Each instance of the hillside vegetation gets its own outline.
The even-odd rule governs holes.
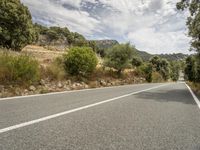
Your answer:
[[[179,71],[183,65],[177,60],[182,59],[181,56],[173,58],[174,61],[169,62],[167,59],[171,59],[173,55],[156,56],[143,52],[139,51],[129,43],[121,44],[114,40],[88,40],[82,35],[76,32],[72,32],[66,27],[47,27],[37,24],[33,24],[29,10],[18,0],[1,0],[0,4],[2,11],[0,11],[0,36],[1,40],[0,47],[2,47],[0,51],[0,88],[1,92],[0,97],[3,97],[11,95],[23,95],[56,91],[68,90],[99,87],[119,85],[149,82],[158,82],[177,81],[179,77]],[[10,28],[9,22],[13,23],[13,28]],[[24,47],[29,44],[33,46]],[[12,10],[10,7],[17,8]]]

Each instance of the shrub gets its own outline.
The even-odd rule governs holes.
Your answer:
[[[186,66],[184,71],[185,73],[185,79],[189,81],[196,82],[200,82],[200,63],[198,59],[198,56],[194,57],[196,56],[189,56],[186,60]]]
[[[141,66],[143,62],[141,58],[142,57],[133,57],[132,61],[132,65],[135,67],[137,67]]]
[[[50,79],[55,80],[64,80],[66,77],[66,73],[64,67],[62,58],[59,57],[57,58],[48,66],[47,66],[45,74],[46,78],[48,76]]]
[[[163,59],[157,56],[154,56],[154,57],[150,59],[150,63],[152,64],[153,68],[153,70],[160,73],[165,81],[169,79],[170,75],[170,73],[169,62],[165,59]]]
[[[179,77],[180,70],[180,66],[179,62],[176,61],[172,62],[171,61],[170,69],[171,67],[170,71],[171,69],[170,76],[173,82],[174,81],[178,81]]]
[[[19,51],[28,44],[29,44],[36,40],[36,34],[32,21],[31,15],[27,7],[24,6],[20,1],[21,0],[0,0],[0,9],[1,7],[0,14],[0,45],[4,47],[13,49],[14,50]]]
[[[39,71],[38,62],[27,55],[14,55],[9,52],[0,52],[0,82],[3,83],[13,83],[22,84],[27,83],[25,84],[30,84],[39,80]]]
[[[64,55],[64,62],[65,68],[68,73],[72,75],[78,75],[85,76],[91,73],[95,70],[96,66],[97,66],[98,60],[96,56],[96,55],[91,48],[87,47],[75,47],[70,49],[67,55]]]
[[[139,67],[138,67],[137,71],[139,75],[145,77],[146,81],[148,82],[152,82],[152,74],[153,70],[152,69],[152,65],[148,63],[144,63],[144,64]]]
[[[116,69],[118,73],[118,74],[122,74],[120,73],[125,69],[130,66],[130,64],[133,54],[134,50],[133,47],[131,47],[129,43],[127,44],[121,44],[113,46],[110,50],[109,48],[107,55],[106,53],[106,56],[104,64],[106,67],[110,67]]]

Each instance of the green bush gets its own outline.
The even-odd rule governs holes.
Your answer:
[[[138,57],[134,56],[132,60],[132,62],[131,62],[134,67],[138,67],[142,65],[143,61],[142,61],[141,57]]]
[[[153,68],[153,70],[160,73],[165,81],[166,81],[168,80],[170,76],[170,72],[169,63],[166,59],[161,58],[157,56],[154,56],[154,57],[150,59],[150,63],[152,64]]]
[[[109,49],[105,59],[104,66],[113,68],[117,70],[118,74],[121,74],[122,71],[130,66],[131,60],[133,56],[134,51],[133,47],[131,47],[129,43],[127,44],[121,44],[113,46],[111,49]]]
[[[0,52],[0,83],[4,84],[11,83],[22,84],[27,83],[25,84],[30,84],[39,80],[39,66],[37,61],[33,59],[29,56],[25,55],[16,55],[12,54],[9,52]]]
[[[171,73],[170,71],[170,76],[173,82],[174,81],[178,81],[180,74],[179,76],[181,65],[180,67],[180,63],[178,61],[174,61],[170,63],[170,67]]]
[[[14,50],[19,51],[28,44],[29,44],[36,40],[36,32],[34,27],[32,23],[32,18],[28,8],[21,3],[20,0],[0,0],[0,46],[13,49]]]
[[[144,63],[144,64],[137,68],[137,71],[139,75],[145,77],[146,81],[148,82],[152,82],[152,77],[153,69],[151,64],[149,63]]]
[[[185,79],[189,81],[195,82],[198,81],[199,74],[198,73],[198,65],[199,67],[197,59],[193,56],[189,56],[186,60],[186,66],[184,71],[185,75]]]
[[[64,62],[65,68],[68,73],[72,75],[77,75],[86,76],[94,71],[97,65],[98,61],[98,60],[95,53],[93,52],[92,48],[86,47],[74,47],[69,50],[68,54],[64,56]]]

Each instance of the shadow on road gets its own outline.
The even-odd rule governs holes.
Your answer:
[[[157,92],[153,91],[145,92],[138,94],[137,94],[134,96],[138,99],[153,100],[155,100],[161,102],[178,102],[186,104],[196,105],[196,104],[192,97],[190,93],[187,89],[172,89],[174,90],[160,91]]]

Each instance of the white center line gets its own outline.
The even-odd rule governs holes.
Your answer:
[[[133,95],[147,91],[154,89],[156,89],[160,87],[169,85],[170,84],[166,84],[162,85],[146,89],[135,92],[134,92],[124,95],[110,99],[95,103],[84,106],[70,110],[59,113],[44,117],[34,120],[22,123],[8,127],[1,129],[0,130],[0,134],[3,133],[13,130],[24,127],[35,124],[41,122],[55,118],[68,114],[82,110],[86,109],[99,105],[107,103],[113,101],[123,98]]]

